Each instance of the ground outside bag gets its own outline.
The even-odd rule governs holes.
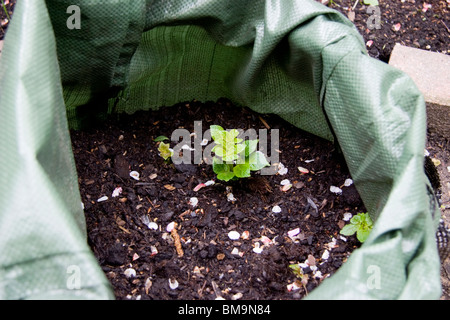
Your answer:
[[[46,55],[38,56],[39,68],[31,68],[31,58],[18,49],[24,40],[17,34],[9,45],[7,33],[4,55],[16,45],[15,57],[2,58],[1,72],[4,76],[2,82],[0,98],[2,111],[6,110],[7,117],[1,119],[2,133],[9,138],[0,143],[1,154],[11,153],[13,157],[0,160],[7,171],[1,191],[0,224],[3,249],[8,248],[9,263],[3,262],[1,271],[2,295],[7,291],[4,284],[21,283],[9,269],[23,270],[24,260],[34,267],[43,261],[37,250],[22,250],[19,260],[17,251],[29,244],[27,236],[33,234],[47,244],[63,238],[48,256],[58,257],[69,251],[70,264],[89,268],[86,290],[76,291],[81,296],[109,297],[105,279],[86,247],[76,178],[64,116],[65,111],[71,128],[93,125],[103,114],[150,109],[192,99],[206,101],[224,97],[261,113],[275,113],[300,128],[337,143],[341,148],[355,184],[375,224],[370,237],[335,274],[310,293],[307,299],[437,299],[440,295],[440,266],[435,239],[435,232],[439,216],[435,198],[423,169],[426,121],[424,99],[411,79],[401,72],[368,56],[359,32],[343,15],[312,0],[284,1],[134,1],[76,1],[46,0],[50,18],[46,15],[44,1],[22,0],[15,11],[15,33],[20,33],[26,18],[39,17],[40,34],[51,32],[50,22],[56,37],[56,48],[52,37],[47,38]],[[27,297],[30,290],[44,294],[54,288],[63,288],[61,296],[75,292],[67,290],[67,263],[47,258],[47,264],[64,273],[44,285],[31,276],[29,282],[8,297]],[[77,5],[82,13],[81,29],[69,29],[67,7]],[[20,222],[28,226],[25,232],[17,234],[13,227]],[[40,87],[21,84],[38,77]],[[60,230],[54,232],[50,222],[57,220]],[[32,198],[23,199],[23,184]],[[45,198],[45,210],[38,205],[43,193]],[[38,208],[41,215],[31,214],[31,208]],[[61,81],[57,76],[57,64],[61,71]],[[37,42],[29,41],[28,46],[37,46]],[[27,153],[20,148],[28,144]],[[73,250],[67,251],[68,241]],[[62,84],[63,101],[59,90]]]

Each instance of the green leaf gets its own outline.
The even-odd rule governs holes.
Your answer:
[[[245,146],[245,156],[248,157],[249,157],[249,155],[256,151],[257,146],[258,142],[257,138],[256,140],[247,140],[244,142]]]
[[[153,140],[156,142],[160,142],[166,140],[170,140],[169,138],[163,135],[157,137]]]
[[[347,224],[340,230],[340,234],[347,236],[350,236],[356,233],[354,232],[357,232],[357,226],[353,224]]]
[[[372,6],[377,6],[379,5],[378,0],[365,0],[363,1],[365,5]]]
[[[365,213],[364,215],[364,219],[367,226],[368,227],[371,229],[373,226],[373,222],[368,213]]]
[[[251,177],[250,176],[250,165],[248,164],[237,164],[233,169],[233,171],[236,177],[241,178]]]
[[[232,130],[226,131],[226,140],[228,141],[232,141],[237,138],[238,134],[239,136],[239,131],[235,129],[230,129]]]
[[[265,167],[270,165],[267,160],[265,156],[262,152],[258,151],[254,152],[255,153],[250,154],[249,159],[250,170],[255,171],[257,171]]]
[[[303,271],[299,264],[290,264],[289,267],[292,271],[297,277],[302,277],[303,275]]]
[[[211,136],[215,142],[222,145],[225,139],[226,131],[220,126],[216,125],[212,125],[211,124],[210,129]]]
[[[358,214],[354,216],[353,216],[350,221],[351,224],[356,225],[360,225],[364,219],[362,216],[362,214]]]
[[[225,163],[221,163],[220,159],[219,159],[216,157],[214,157],[213,160],[213,172],[217,174],[225,172],[231,172],[232,170],[232,165]]]
[[[224,172],[217,174],[217,178],[220,180],[228,181],[232,179],[235,175],[234,172]]]
[[[226,151],[224,147],[221,145],[217,145],[213,147],[212,150],[215,154],[217,156],[221,157],[221,158],[225,155]]]
[[[369,235],[371,231],[371,229],[367,229],[363,230],[364,229],[358,229],[357,232],[357,238],[361,243],[365,242]]]
[[[173,155],[173,150],[170,148],[170,144],[162,142],[161,141],[158,147],[159,155],[165,159],[163,160],[166,160]]]

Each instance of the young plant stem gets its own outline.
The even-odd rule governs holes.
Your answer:
[[[1,0],[3,9],[6,15],[8,20],[10,21],[11,19],[9,14],[6,8],[6,6],[4,2],[4,0]]]

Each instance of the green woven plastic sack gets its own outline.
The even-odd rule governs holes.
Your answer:
[[[331,278],[327,279],[309,295],[309,299],[437,299],[440,295],[439,261],[435,239],[435,231],[439,215],[435,199],[423,170],[423,152],[425,144],[426,118],[423,98],[411,79],[401,72],[368,56],[362,39],[355,28],[343,15],[311,0],[275,1],[190,1],[96,0],[74,1],[50,0],[21,0],[17,6],[14,19],[7,35],[1,65],[1,133],[9,138],[0,142],[2,168],[8,168],[0,188],[1,247],[10,257],[0,264],[0,295],[7,298],[30,297],[34,291],[45,297],[49,285],[60,289],[63,297],[67,295],[110,297],[104,278],[86,248],[83,222],[66,121],[74,128],[89,126],[108,113],[144,110],[193,99],[205,101],[224,97],[262,113],[275,113],[298,127],[339,144],[357,188],[375,224],[369,238]],[[67,290],[67,274],[51,279],[45,287],[31,275],[28,284],[15,270],[39,267],[39,251],[47,252],[48,263],[66,271],[68,265],[87,266],[89,275],[79,290]],[[30,238],[43,239],[38,251],[20,249],[29,245]],[[77,17],[77,8],[81,12],[79,30],[74,23]],[[20,289],[13,294],[7,289],[12,283]],[[30,21],[39,21],[39,28],[31,30]],[[61,239],[57,246],[49,246],[56,239]],[[57,261],[63,254],[68,260]],[[23,198],[25,185],[28,198]],[[40,270],[46,277],[49,270]],[[48,221],[58,221],[57,226]]]

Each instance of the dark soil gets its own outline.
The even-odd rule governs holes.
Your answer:
[[[450,4],[447,0],[431,1],[413,0],[379,1],[380,17],[380,21],[379,28],[371,28],[373,12],[367,9],[370,8],[363,4],[360,0],[354,8],[355,0],[335,0],[333,4],[331,0],[328,6],[337,10],[349,17],[353,22],[366,42],[366,47],[370,56],[388,63],[392,50],[397,42],[403,45],[446,54],[450,54]],[[424,5],[431,4],[431,8],[424,9]],[[400,24],[398,30],[394,30],[397,24]],[[354,18],[352,18],[351,10],[354,12]]]
[[[349,176],[345,163],[332,144],[293,127],[274,115],[261,117],[247,109],[233,106],[225,99],[215,103],[202,104],[198,102],[183,103],[157,111],[141,112],[109,119],[103,127],[89,131],[72,132],[73,149],[79,176],[79,183],[87,221],[89,242],[102,267],[113,286],[117,299],[214,299],[219,295],[229,300],[241,294],[243,299],[285,299],[300,298],[313,289],[327,276],[333,274],[359,244],[353,235],[342,241],[339,234],[345,212],[357,213],[366,211],[354,186],[342,187],[342,196],[330,192],[330,186],[342,186]],[[252,178],[226,183],[217,180],[214,185],[193,191],[198,184],[215,178],[212,167],[206,164],[178,165],[168,164],[158,155],[156,137],[162,135],[170,137],[174,129],[181,128],[194,132],[194,121],[202,121],[203,131],[213,124],[219,124],[225,128],[264,129],[266,124],[280,132],[280,160],[288,169],[287,174],[265,176],[254,174]],[[286,286],[296,281],[296,277],[288,266],[293,263],[303,263],[309,258],[322,274],[314,274],[310,267],[304,269],[309,279],[300,289],[289,292]],[[183,252],[182,258],[177,252],[172,235],[167,233],[166,228],[171,221],[176,221]],[[249,233],[248,239],[230,240],[227,234],[232,230]],[[145,215],[158,224],[158,230],[151,230],[141,220]],[[294,186],[288,191],[281,191],[280,181],[288,178]],[[226,186],[231,186],[236,201],[227,201]],[[169,289],[169,279],[176,279],[180,285],[176,290]],[[123,272],[132,267],[137,273],[135,277],[127,278]],[[132,179],[128,173],[134,169],[140,173],[140,181]],[[113,190],[120,186],[124,192],[118,197],[111,197]],[[288,237],[288,231],[301,228],[297,238]],[[188,202],[194,195],[199,201],[195,210]],[[300,174],[298,166],[309,168],[310,174]],[[262,253],[256,253],[252,250],[258,243],[263,249]],[[283,209],[279,214],[271,211],[277,204]],[[274,242],[264,245],[262,236],[267,237]],[[106,202],[96,202],[104,195],[110,197]],[[330,252],[329,258],[321,257],[326,250]],[[152,245],[158,252],[152,256]],[[331,245],[333,238],[337,245]]]

